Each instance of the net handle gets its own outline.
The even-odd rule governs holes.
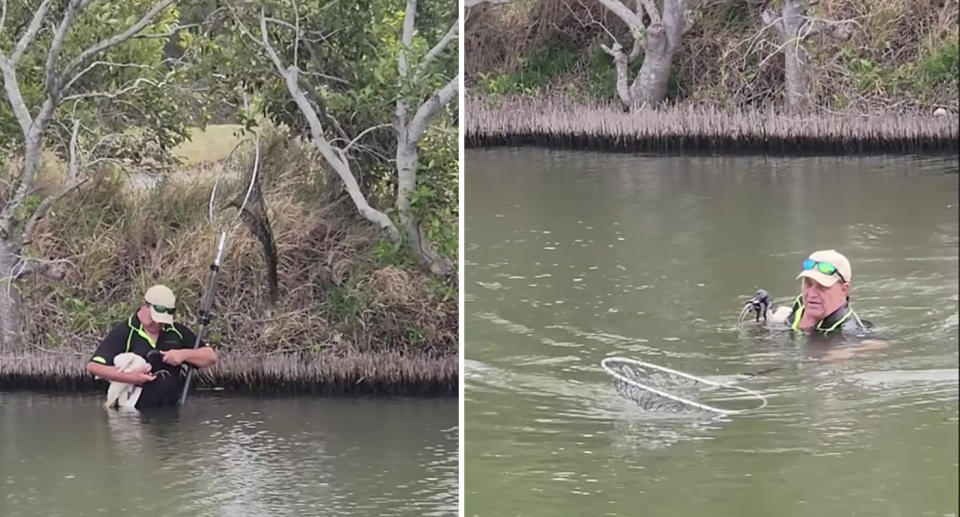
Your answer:
[[[619,380],[652,392],[678,402],[709,411],[725,415],[739,414],[764,408],[767,404],[766,398],[758,392],[745,388],[716,382],[661,366],[623,357],[607,357],[600,362],[605,371]],[[607,364],[613,361],[627,363],[658,370],[717,387],[733,389],[747,394],[762,401],[761,405],[755,408],[740,410],[718,408],[686,399],[654,388],[625,377]]]

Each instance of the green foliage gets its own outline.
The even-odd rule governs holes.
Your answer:
[[[378,265],[385,266],[394,266],[403,268],[416,266],[417,258],[413,255],[411,247],[402,242],[393,242],[385,239],[380,241],[374,250],[373,255]]]
[[[922,59],[919,66],[921,75],[925,83],[931,86],[940,83],[944,83],[950,81],[956,82],[958,75],[958,60],[960,60],[960,48],[957,41],[949,41],[944,43]]]
[[[418,145],[419,152],[418,181],[417,187],[410,195],[411,209],[415,218],[419,221],[421,230],[436,247],[438,252],[445,256],[456,256],[458,248],[459,194],[459,168],[457,134],[457,125],[447,123],[435,127],[424,134]]]
[[[351,328],[363,325],[365,314],[372,301],[372,294],[365,290],[358,288],[356,278],[351,276],[351,280],[341,285],[332,287],[328,292],[324,303],[329,313],[338,323],[341,329],[349,332]]]
[[[921,59],[918,63],[907,62],[894,66],[883,66],[863,57],[852,57],[847,61],[854,85],[858,92],[863,93],[881,92],[892,97],[907,92],[923,96],[930,90],[944,84],[956,81],[958,73],[958,46],[956,42],[946,42]]]
[[[549,48],[535,54],[528,59],[522,57],[516,71],[508,73],[498,72],[487,74],[479,74],[479,87],[486,95],[495,96],[535,93],[556,79],[571,71],[579,58],[578,53],[565,48],[553,49]]]
[[[58,109],[57,118],[79,117],[88,133],[88,138],[94,141],[105,133],[139,128],[137,145],[152,145],[166,152],[185,138],[185,116],[176,109],[178,99],[185,95],[179,87],[179,72],[164,62],[166,40],[158,38],[134,38],[98,54],[94,59],[105,64],[92,67],[63,94],[68,96],[82,93],[118,91],[138,82],[139,87],[116,99],[89,98],[76,102],[66,102]],[[140,19],[155,3],[148,0],[133,0],[125,2],[93,2],[78,14],[64,41],[57,71],[64,73],[67,64],[84,50],[126,29]],[[44,99],[43,72],[54,31],[60,20],[62,8],[52,7],[47,15],[47,21],[25,54],[17,69],[21,93],[30,113],[35,116]],[[21,145],[23,136],[7,101],[0,104],[0,148],[11,149]],[[168,32],[179,17],[179,10],[172,5],[162,12],[144,30],[145,35]],[[11,8],[4,28],[25,27],[33,15],[32,7],[16,5]],[[54,125],[45,146],[66,156],[64,129]],[[10,52],[10,43],[1,44],[5,53]],[[91,64],[92,60],[83,64],[82,69]]]
[[[604,52],[601,48],[597,47],[590,55],[587,69],[588,71],[586,91],[590,97],[600,99],[608,99],[616,97],[616,72],[613,65],[612,58]]]
[[[457,286],[445,281],[435,278],[431,278],[427,285],[429,292],[443,301],[457,301],[459,293]]]

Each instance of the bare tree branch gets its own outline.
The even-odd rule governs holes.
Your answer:
[[[2,0],[2,12],[0,12],[0,32],[2,32],[4,27],[7,15],[7,9],[8,7],[7,0]]]
[[[639,7],[641,4],[643,8],[646,12],[649,17],[651,21],[651,25],[658,25],[662,23],[661,16],[655,5],[651,0],[636,0]],[[636,15],[640,16],[639,8]]]
[[[121,96],[136,90],[140,88],[141,84],[145,83],[157,88],[161,87],[165,83],[161,82],[159,83],[150,79],[142,77],[138,77],[130,85],[115,91],[97,91],[80,93],[63,97],[64,102],[68,101],[93,98],[102,98],[115,99]]]
[[[299,70],[299,63],[298,59],[299,55],[299,44],[301,36],[299,12],[298,5],[296,0],[291,0],[294,12],[295,28],[293,56],[293,61],[292,65]]]
[[[632,96],[628,84],[628,56],[623,53],[622,47],[617,43],[611,48],[601,44],[603,51],[612,57],[614,61],[616,76],[616,89],[619,99],[624,107],[629,109],[632,104]]]
[[[52,0],[44,0],[34,13],[34,15],[27,29],[21,38],[17,43],[9,59],[10,63],[15,66],[19,61],[28,47],[36,36],[40,29],[44,18]]]
[[[350,147],[352,146],[361,138],[366,134],[372,131],[379,129],[391,127],[391,124],[380,124],[375,126],[368,128],[360,133],[355,137],[342,149],[343,153],[347,153]]]
[[[93,46],[85,50],[70,62],[66,68],[62,77],[71,78],[75,75],[77,70],[89,59],[105,50],[122,43],[128,40],[149,25],[158,14],[174,2],[174,0],[162,0],[156,4],[142,17],[125,31],[105,40],[99,42]]]
[[[67,180],[61,188],[41,201],[25,225],[20,239],[23,246],[29,244],[32,240],[36,225],[44,218],[49,210],[55,203],[87,181],[87,177],[81,174],[81,170],[86,167],[86,163],[82,165],[79,162],[77,141],[80,128],[80,121],[75,119],[72,130],[69,147],[68,173]]]
[[[414,75],[414,82],[418,81],[426,72],[428,66],[446,47],[451,42],[457,40],[459,21],[453,23],[445,34],[427,53],[423,58],[418,66],[417,70]]]
[[[769,9],[764,9],[761,14],[761,19],[765,25],[761,32],[767,28],[772,27],[777,33],[782,40],[784,37],[783,30],[783,20],[781,16],[779,16]]]
[[[13,64],[4,59],[0,59],[0,69],[4,78],[4,85],[11,108],[24,136],[28,134],[33,124],[33,120],[19,90],[19,85],[16,72]]]
[[[459,74],[453,78],[444,86],[438,90],[425,102],[419,107],[410,124],[408,130],[408,140],[412,142],[418,141],[430,120],[439,109],[448,103],[457,95],[460,75]]]
[[[854,18],[846,19],[837,21],[824,19],[813,18],[808,16],[807,21],[806,30],[803,36],[803,39],[813,36],[822,35],[839,40],[848,40],[851,36],[851,31],[850,26],[860,26],[859,22]]]
[[[279,74],[284,80],[289,93],[308,122],[313,142],[322,156],[333,168],[345,185],[348,193],[360,213],[368,220],[376,224],[388,232],[393,240],[399,240],[400,234],[396,227],[386,214],[377,210],[369,205],[350,169],[349,163],[341,150],[332,148],[324,137],[322,125],[315,111],[298,85],[296,67],[284,67],[282,62],[269,40],[265,12],[261,7],[260,22],[261,39],[260,44],[274,65]]]
[[[582,7],[588,18],[588,20],[583,20],[577,12],[570,6],[569,2],[564,1],[563,3],[569,13],[581,26],[586,27],[595,25],[605,32],[609,38],[613,41],[615,46],[619,45],[619,42],[616,37],[603,22],[599,21],[593,16],[592,12],[588,6],[584,4],[583,0],[577,0],[577,3]]]
[[[79,10],[86,6],[89,2],[82,2],[78,0],[70,0],[65,13],[57,29],[47,54],[47,58],[44,70],[44,84],[49,94],[58,90],[56,70],[66,35],[72,25]]]
[[[407,0],[404,20],[402,29],[401,44],[401,48],[399,52],[398,63],[399,75],[403,78],[408,77],[408,66],[407,53],[411,47],[415,25],[416,9],[417,0]]]
[[[153,70],[153,66],[136,63],[122,63],[107,61],[98,61],[93,62],[88,66],[76,74],[62,89],[63,92],[69,91],[72,86],[84,75],[95,68],[100,66],[104,66],[124,68],[138,68],[144,70]]]
[[[604,6],[618,17],[633,31],[638,27],[642,27],[642,20],[640,16],[618,0],[599,0]]]

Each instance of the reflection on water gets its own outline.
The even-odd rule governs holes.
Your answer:
[[[457,406],[455,400],[281,398],[277,399],[201,396],[180,410],[140,412],[104,412],[97,404],[100,397],[0,392],[0,515],[97,515],[101,514],[170,515],[449,515],[457,511]]]
[[[957,191],[956,160],[798,158],[654,157],[531,150],[470,151],[466,160],[465,347],[466,515],[789,515],[957,515],[958,310]],[[825,347],[783,332],[752,327],[738,334],[735,320],[744,301],[761,287],[786,304],[797,294],[797,266],[809,251],[835,246],[851,258],[854,274],[852,300],[859,315],[875,323],[878,334],[894,343],[888,350],[844,361],[824,361]],[[599,363],[608,356],[626,356],[757,391],[769,399],[768,407],[739,416],[698,418],[646,413],[619,396]]]

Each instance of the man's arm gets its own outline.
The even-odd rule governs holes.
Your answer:
[[[96,376],[112,382],[119,382],[136,385],[142,385],[155,379],[154,375],[143,372],[122,372],[115,367],[91,361],[87,363],[86,370],[90,373]]]
[[[867,339],[853,347],[833,349],[823,356],[823,359],[828,361],[833,360],[847,359],[858,353],[880,350],[889,348],[889,341],[878,339]]]
[[[170,351],[161,351],[164,363],[177,366],[185,362],[197,368],[206,368],[216,363],[218,358],[216,353],[210,346],[202,346],[195,349],[190,348],[169,350]]]

